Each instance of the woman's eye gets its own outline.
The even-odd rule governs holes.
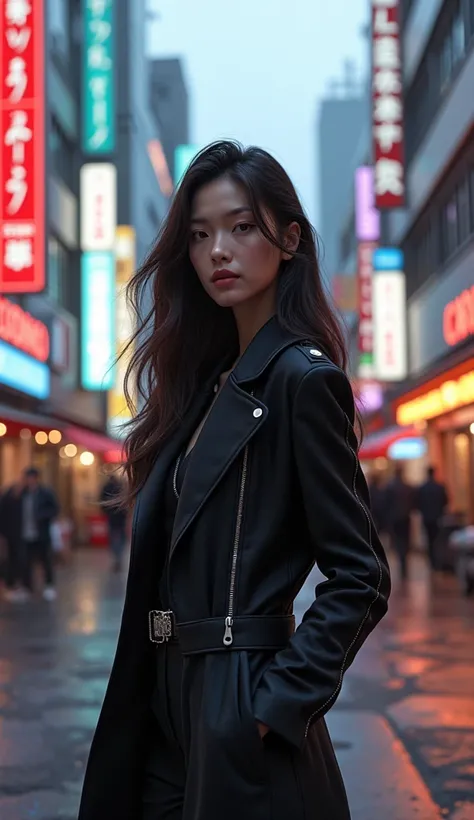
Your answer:
[[[240,223],[236,226],[236,230],[237,232],[246,233],[250,232],[255,226],[253,224],[249,223]]]
[[[201,241],[201,240],[206,238],[207,234],[203,231],[199,230],[198,231],[194,231],[192,234],[192,239],[195,241]]]

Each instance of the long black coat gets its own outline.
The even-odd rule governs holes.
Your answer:
[[[285,649],[273,653],[225,650],[185,658],[183,691],[183,722],[186,739],[187,789],[183,820],[288,820],[288,806],[272,803],[267,778],[267,766],[278,767],[294,820],[347,820],[349,813],[345,793],[323,716],[337,699],[345,672],[366,637],[386,612],[390,583],[386,560],[368,510],[368,491],[357,460],[353,397],[346,376],[319,351],[292,338],[272,319],[257,335],[226,382],[197,441],[183,484],[173,532],[169,572],[172,606],[179,622],[221,616],[224,636],[236,542],[237,556],[233,601],[234,615],[278,615],[291,613],[294,599],[316,560],[327,579],[317,590],[317,597]],[[173,464],[202,417],[214,383],[212,378],[177,431],[163,448],[135,505],[128,586],[117,652],[88,764],[79,820],[139,820],[143,769],[156,657],[148,640],[148,611],[159,608],[157,590],[164,557],[162,510],[164,483]],[[260,740],[255,719],[265,722],[282,740],[277,745]]]

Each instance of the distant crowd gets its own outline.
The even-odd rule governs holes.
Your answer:
[[[433,570],[438,570],[438,546],[443,518],[447,511],[448,497],[445,486],[437,480],[434,467],[428,467],[426,479],[418,488],[405,481],[402,467],[398,466],[392,479],[385,484],[379,474],[374,474],[369,482],[373,517],[378,531],[389,535],[392,547],[399,561],[401,578],[407,578],[408,560],[411,544],[412,513],[419,512],[424,528],[430,565]]]

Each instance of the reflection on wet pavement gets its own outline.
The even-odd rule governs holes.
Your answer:
[[[405,588],[395,586],[390,613],[349,669],[339,701],[327,718],[348,789],[354,820],[371,820],[382,815],[385,820],[474,820],[474,601],[462,598],[452,577],[428,578],[422,563],[415,560],[413,578]],[[0,817],[4,820],[75,820],[89,744],[106,687],[120,621],[125,581],[109,574],[107,557],[98,550],[77,555],[73,566],[62,569],[58,602],[50,604],[38,600],[22,606],[0,602]],[[315,571],[298,598],[296,612],[298,620],[312,600],[314,587],[320,578]]]

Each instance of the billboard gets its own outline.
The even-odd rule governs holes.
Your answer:
[[[383,381],[397,381],[406,378],[407,374],[406,292],[405,277],[403,270],[403,253],[397,248],[380,248],[373,253],[373,307],[374,329],[374,365],[376,377]]]
[[[80,242],[82,251],[109,251],[114,249],[115,242],[117,203],[117,174],[115,165],[111,163],[87,163],[81,167],[80,174]]]
[[[83,149],[86,154],[104,155],[114,151],[116,142],[114,60],[114,41],[115,37],[114,4],[113,0],[83,0],[84,37],[83,42]]]
[[[81,374],[82,386],[88,390],[108,390],[113,386],[115,377],[113,364],[115,353],[115,315],[114,311],[115,279],[115,263],[114,252],[86,252],[82,254],[81,265]]]
[[[42,291],[45,286],[45,216],[46,198],[45,175],[45,93],[44,38],[45,0],[34,0],[34,2],[1,2],[0,7],[0,44],[2,80],[0,100],[2,151],[0,162],[1,210],[0,215],[0,293],[30,293]]]
[[[122,436],[124,432],[123,425],[132,418],[124,394],[124,383],[125,373],[133,351],[130,347],[125,353],[126,347],[134,332],[134,319],[126,300],[126,287],[135,270],[135,255],[136,241],[134,229],[130,226],[118,226],[116,234],[116,269],[115,292],[115,353],[118,358],[116,367],[114,384],[108,393],[107,427],[110,435],[116,437]]]
[[[386,209],[404,207],[405,197],[403,88],[402,83],[400,36],[400,0],[372,0],[372,126],[374,153],[375,185],[375,203],[377,208]]]

